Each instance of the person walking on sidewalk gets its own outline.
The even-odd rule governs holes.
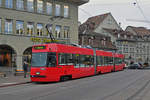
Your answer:
[[[24,73],[24,78],[26,78],[26,76],[28,69],[28,65],[27,61],[24,61],[23,67]]]

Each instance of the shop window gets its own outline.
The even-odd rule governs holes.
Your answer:
[[[24,22],[22,21],[16,21],[16,34],[21,35],[22,35],[24,31],[24,27],[23,26]]]
[[[52,3],[47,2],[46,5],[47,10],[46,11],[48,15],[52,15]]]
[[[32,22],[28,22],[27,25],[27,35],[32,36],[34,31],[34,23]]]
[[[42,36],[43,32],[43,24],[37,24],[37,36]]]
[[[43,1],[41,0],[37,0],[37,11],[38,13],[42,13],[43,11]]]
[[[64,17],[67,18],[69,17],[69,6],[64,6]]]
[[[13,23],[11,19],[6,19],[5,22],[5,34],[12,34],[13,30]]]
[[[60,38],[61,36],[61,32],[60,34],[61,30],[61,26],[60,25],[56,25],[55,30],[55,36],[56,38]]]
[[[69,27],[65,26],[64,29],[64,38],[69,38]]]
[[[2,30],[1,20],[0,18],[0,33],[2,32],[1,28]]]
[[[32,0],[27,0],[27,9],[29,12],[33,12],[34,10],[34,3],[33,5],[34,1]]]
[[[55,7],[55,16],[60,16],[61,14],[61,5],[60,4],[56,4]]]
[[[13,8],[13,0],[6,0],[5,3],[6,8]]]
[[[16,2],[16,6],[18,10],[24,10],[24,0],[17,0]]]

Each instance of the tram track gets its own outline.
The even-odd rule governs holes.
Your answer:
[[[143,92],[150,83],[150,80],[149,80],[144,84],[146,85],[144,85],[135,93],[131,96],[126,99],[128,100],[132,100],[137,97],[141,92]],[[140,99],[138,100],[142,100],[142,99],[144,96],[145,95],[138,97]]]
[[[41,99],[46,97],[47,96],[53,95],[53,94],[61,92],[67,90],[73,90],[75,88],[80,88],[84,86],[84,88],[88,88],[89,86],[89,84],[95,83],[101,79],[105,84],[105,81],[109,81],[108,80],[103,78],[103,80],[102,77],[98,78],[100,79],[96,78],[97,79],[94,78],[91,82],[91,79],[90,79],[90,83],[88,78],[84,78],[82,79],[85,80],[75,85],[74,84],[78,81],[74,80],[73,80],[74,82],[73,85],[71,81],[71,83],[72,85],[71,86],[69,80],[67,83],[63,82],[66,83],[62,85],[61,83],[58,88],[59,89],[46,93],[42,94],[36,97],[31,98],[30,100],[35,100],[40,99],[41,100]],[[120,78],[127,77],[125,78],[129,77],[135,73],[130,73],[132,74],[127,74],[124,76],[118,76],[114,78],[118,79],[116,78],[122,79]],[[113,94],[103,98],[103,99],[100,100],[107,100],[107,97],[112,96],[121,91],[122,90],[121,88],[119,92],[118,90],[115,94],[114,92]],[[135,82],[139,79],[138,77],[138,79],[129,85],[128,87]],[[108,77],[112,77],[114,76],[110,76]],[[115,75],[113,72],[112,75],[114,74]],[[118,74],[120,73],[115,73]],[[98,77],[100,76],[95,76]],[[89,78],[93,78],[91,77],[90,77]],[[81,79],[76,79],[79,80]],[[127,87],[123,87],[126,88],[127,88]],[[101,84],[103,84],[102,82]]]
[[[148,85],[150,85],[150,79],[148,78],[146,78],[147,80],[144,79],[146,76],[146,75],[143,76],[138,78],[130,83],[126,86],[122,88],[121,88],[118,90],[108,95],[103,97],[101,100],[110,100],[110,99],[110,98],[116,98],[120,96],[120,95],[124,95],[125,96],[121,98],[124,98],[120,100],[135,100],[133,99],[138,100],[144,100],[141,98],[145,96],[144,95],[139,97],[137,96],[142,92],[143,92]],[[144,80],[146,81],[142,86],[138,87],[134,86],[136,87],[133,86],[138,84],[139,85],[138,83],[141,81],[142,81],[141,79],[143,79],[144,82]],[[132,89],[135,90],[136,90],[136,92],[130,95],[131,94],[125,94],[128,92],[132,90]],[[112,99],[111,100],[114,100],[116,99]],[[138,99],[134,99],[137,98],[138,97]],[[129,95],[131,96],[128,96]],[[140,98],[142,99],[139,99]]]
[[[150,87],[150,84],[149,71],[139,70],[125,70],[125,71],[110,73],[101,75],[97,75],[92,77],[88,77],[69,81],[52,83],[44,84],[39,84],[33,83],[17,86],[6,88],[2,88],[0,92],[0,97],[1,97],[5,98],[1,100],[10,100],[11,97],[13,99],[11,100],[16,100],[20,98],[22,98],[22,100],[59,100],[59,99],[64,100],[144,100],[145,96],[144,93],[149,92],[147,87]],[[147,93],[146,96],[148,95]],[[136,99],[139,98],[141,99]]]

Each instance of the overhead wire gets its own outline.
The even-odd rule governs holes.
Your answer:
[[[145,16],[144,12],[139,3],[137,0],[134,1],[136,2],[135,5],[137,5],[137,6],[139,10],[143,16],[145,20],[146,22],[147,20],[147,23],[150,27],[150,23],[148,23],[149,21],[147,17]]]
[[[88,12],[81,8],[79,8],[80,10],[90,16],[92,16],[92,14]]]

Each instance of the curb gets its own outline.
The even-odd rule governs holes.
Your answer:
[[[0,88],[6,87],[19,85],[31,83],[31,81],[27,81],[29,82],[23,82],[11,84],[5,85],[0,85]]]

